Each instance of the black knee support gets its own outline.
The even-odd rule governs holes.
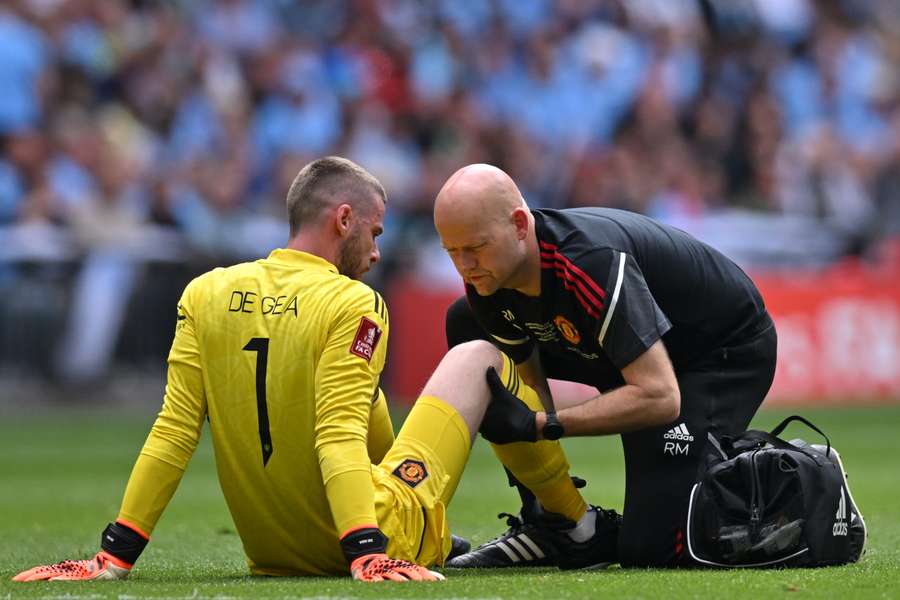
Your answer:
[[[482,329],[468,303],[467,297],[463,296],[453,302],[447,311],[445,322],[445,329],[448,349],[465,342],[480,339],[490,341],[488,334]]]

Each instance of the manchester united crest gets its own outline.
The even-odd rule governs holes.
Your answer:
[[[393,474],[400,479],[410,487],[414,488],[425,479],[429,476],[424,462],[413,459],[405,459],[398,467],[394,469]]]
[[[554,320],[554,324],[566,340],[576,346],[581,340],[580,334],[571,321],[570,321],[562,315],[557,315]]]

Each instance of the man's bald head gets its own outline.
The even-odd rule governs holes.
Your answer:
[[[486,164],[471,164],[460,169],[451,176],[438,193],[434,208],[435,225],[440,231],[441,223],[451,218],[479,222],[505,220],[517,207],[526,207],[524,199],[514,181],[502,169]]]
[[[501,170],[488,164],[474,164],[465,167],[453,174],[438,193],[434,208],[434,222],[443,246],[466,283],[474,287],[479,295],[489,295],[504,287],[530,289],[532,284],[529,258],[538,257],[533,231],[534,220],[519,190],[511,178]]]

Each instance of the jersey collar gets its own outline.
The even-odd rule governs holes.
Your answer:
[[[556,278],[553,266],[549,268],[541,267],[541,298],[545,297],[549,298],[552,290],[556,289]],[[540,213],[533,211],[535,218],[535,233],[538,244],[538,251],[540,252],[540,245],[542,241],[545,241],[548,236],[544,226],[543,217]]]
[[[268,257],[268,260],[274,263],[295,267],[311,268],[325,270],[337,274],[338,270],[337,267],[322,257],[305,252],[283,248],[279,248],[272,251]]]

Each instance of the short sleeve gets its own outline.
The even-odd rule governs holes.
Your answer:
[[[671,323],[653,298],[642,273],[633,256],[614,250],[607,280],[607,295],[605,307],[600,316],[596,333],[596,340],[612,363],[620,370],[632,362],[663,336],[671,327]]]

